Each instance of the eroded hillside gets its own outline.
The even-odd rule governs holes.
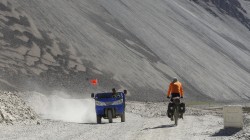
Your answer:
[[[164,99],[168,84],[173,76],[177,76],[183,82],[187,98],[207,100],[212,98],[218,100],[249,100],[250,76],[249,20],[248,7],[249,1],[240,0],[235,2],[231,1],[197,1],[179,0],[175,1],[165,0],[147,0],[143,1],[137,0],[133,1],[125,0],[77,0],[73,1],[63,0],[30,1],[26,0],[10,0],[1,2],[1,45],[1,86],[18,89],[34,89],[46,90],[61,89],[86,93],[94,91],[110,90],[111,87],[126,88],[130,91],[129,99],[138,100],[155,100],[160,101]],[[92,78],[99,78],[99,87],[91,87],[88,80]]]

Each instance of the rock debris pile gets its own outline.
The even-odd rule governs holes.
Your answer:
[[[17,93],[6,92],[4,91],[0,91],[0,124],[9,124],[22,123],[26,124],[33,123],[39,123],[38,120],[37,114],[17,95]]]

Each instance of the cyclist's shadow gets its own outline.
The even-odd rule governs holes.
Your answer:
[[[142,130],[156,129],[166,128],[175,127],[175,125],[173,124],[169,125],[161,125],[156,127],[150,128],[146,128]]]

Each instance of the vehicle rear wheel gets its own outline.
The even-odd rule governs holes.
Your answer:
[[[108,117],[109,123],[112,123],[113,122],[112,117],[112,110],[108,110]]]
[[[174,117],[175,125],[177,126],[178,125],[178,121],[179,115],[178,108],[176,108],[174,113]]]
[[[121,122],[125,122],[125,111],[121,116]]]
[[[101,124],[101,117],[99,116],[97,116],[97,124]]]

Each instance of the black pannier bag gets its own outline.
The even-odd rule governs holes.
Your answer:
[[[180,103],[180,108],[179,112],[181,113],[185,113],[185,103]]]
[[[169,103],[168,106],[167,114],[169,118],[171,118],[174,112],[174,103]]]

